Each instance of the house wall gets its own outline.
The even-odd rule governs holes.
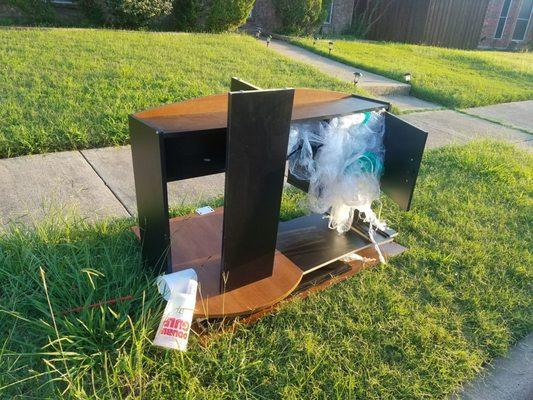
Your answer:
[[[276,14],[275,9],[272,3],[272,0],[256,0],[253,8],[251,17],[247,20],[250,25],[261,27],[264,30],[273,32],[278,31],[281,27],[281,23],[279,18]],[[323,33],[342,33],[346,31],[350,28],[354,6],[354,0],[333,0],[333,11],[331,24],[323,24],[321,28]]]
[[[477,47],[489,0],[360,0],[354,18],[361,18],[370,13],[374,12],[374,17],[370,22],[367,37],[369,39],[432,45],[437,46],[468,49]],[[379,7],[376,12],[376,3]]]
[[[251,18],[248,19],[248,23],[259,27],[265,30],[273,32],[278,31],[281,26],[280,18],[276,14],[275,9],[272,3],[272,0],[256,0],[252,11]]]
[[[338,34],[347,32],[351,26],[354,7],[354,0],[333,0],[333,4],[331,24],[325,23],[322,27],[322,33],[334,33]]]
[[[526,37],[524,41],[514,46],[512,42],[512,36],[514,32],[517,17],[523,0],[512,0],[511,3],[508,16],[501,39],[496,39],[494,38],[502,9],[505,0],[490,0],[490,2],[487,10],[483,27],[480,36],[479,47],[484,48],[495,48],[506,49],[512,47],[524,47],[533,40],[533,23],[530,21]]]

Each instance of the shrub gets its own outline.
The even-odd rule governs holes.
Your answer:
[[[13,7],[19,11],[26,18],[32,21],[37,23],[42,22],[53,22],[56,18],[56,14],[54,8],[49,0],[8,0],[7,4]]]
[[[199,0],[175,0],[173,6],[173,12],[175,20],[176,28],[180,31],[190,31],[194,30],[199,15],[200,9],[200,4]]]
[[[331,0],[272,0],[277,14],[280,18],[283,32],[291,34],[308,34],[312,32],[323,23],[327,14],[327,8],[331,5]]]
[[[174,14],[176,21],[176,26],[178,30],[219,32],[234,30],[245,22],[253,6],[255,0],[174,0]]]
[[[172,10],[172,0],[79,0],[79,3],[86,16],[94,22],[114,26],[135,28],[148,26],[152,24],[160,18],[170,14]]]
[[[209,14],[206,23],[206,30],[214,32],[220,32],[230,30],[234,30],[244,23],[245,23],[248,16],[253,6],[255,0],[213,0],[211,6]]]

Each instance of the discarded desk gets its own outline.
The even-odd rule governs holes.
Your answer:
[[[263,312],[293,293],[328,286],[323,283],[336,275],[336,280],[354,273],[354,267],[338,261],[350,253],[365,251],[366,255],[371,245],[364,223],[355,222],[351,230],[342,236],[329,229],[321,214],[314,214],[279,223],[280,205],[284,181],[289,129],[292,122],[324,120],[355,113],[390,108],[388,103],[355,95],[314,89],[286,89],[262,90],[234,77],[230,92],[162,106],[130,115],[130,129],[139,223],[135,231],[142,243],[142,253],[145,264],[157,272],[171,272],[193,267],[197,271],[199,282],[195,316],[203,318],[231,317]],[[381,178],[381,188],[404,210],[409,210],[427,134],[386,111],[384,172]],[[213,174],[225,172],[225,191],[224,206],[204,215],[191,215],[169,219],[167,189],[167,182]],[[402,251],[401,247],[391,244],[396,233],[392,229],[376,233],[376,242],[394,252]],[[307,191],[308,183],[288,174],[288,183]]]

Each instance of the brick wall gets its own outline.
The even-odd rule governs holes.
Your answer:
[[[327,33],[342,33],[349,29],[351,25],[354,4],[354,0],[333,0],[333,11],[331,24],[324,24],[322,27],[322,32]],[[279,17],[277,16],[271,0],[256,0],[251,17],[248,21],[249,25],[258,26],[268,31],[276,31],[280,29],[281,25]]]
[[[331,24],[324,24],[322,27],[322,31],[325,33],[345,33],[351,26],[354,7],[354,0],[333,0],[333,6]]]
[[[13,7],[10,6],[6,4],[0,4],[0,18],[18,18],[22,17],[22,14],[17,10]]]
[[[267,31],[273,32],[278,30],[281,25],[280,20],[276,14],[274,7],[271,0],[256,0],[253,8],[251,18],[249,18],[248,23],[254,26],[258,26]]]
[[[484,48],[493,48],[506,49],[512,47],[526,47],[528,43],[533,39],[533,23],[530,22],[524,41],[515,45],[512,42],[512,36],[514,32],[517,16],[523,0],[511,0],[508,16],[503,31],[502,37],[499,39],[494,38],[502,9],[505,0],[491,0],[488,7],[480,37],[479,47]]]

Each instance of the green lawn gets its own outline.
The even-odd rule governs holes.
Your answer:
[[[163,307],[152,283],[153,277],[144,274],[140,266],[139,246],[129,229],[133,221],[125,220],[89,225],[81,221],[51,222],[35,231],[13,230],[0,237],[0,398],[132,398],[155,399],[207,398],[302,399],[322,398],[357,399],[424,399],[443,398],[477,373],[485,361],[505,353],[511,344],[533,330],[531,215],[533,180],[533,156],[510,145],[479,141],[463,147],[448,147],[428,152],[424,159],[412,211],[404,214],[386,200],[384,214],[390,225],[400,231],[399,241],[411,249],[386,265],[367,271],[310,298],[288,303],[275,315],[267,316],[254,325],[214,337],[204,348],[193,336],[188,353],[167,352],[149,345]],[[60,313],[72,307],[131,294],[135,301],[64,316]],[[284,216],[296,216],[298,196],[291,192],[284,200]],[[39,268],[45,271],[47,296]],[[49,310],[48,299],[54,312],[56,329]]]
[[[463,108],[515,101],[533,99],[533,53],[516,53],[492,51],[471,51],[407,44],[376,42],[365,42],[334,39],[334,49],[331,57],[341,62],[381,74],[403,82],[403,73],[410,72],[413,76],[411,93],[415,96],[453,108]],[[323,55],[328,55],[328,40],[320,40],[314,46],[311,38],[294,38],[293,43]]]
[[[318,72],[310,67],[293,62],[267,49],[265,45],[248,36],[232,34],[221,35],[162,33],[80,29],[18,29],[2,28],[0,32],[0,136],[0,158],[62,150],[77,149],[124,144],[128,142],[127,115],[145,108],[205,95],[227,91],[231,76],[237,76],[266,88],[285,87],[311,87],[352,92],[352,86]]]

